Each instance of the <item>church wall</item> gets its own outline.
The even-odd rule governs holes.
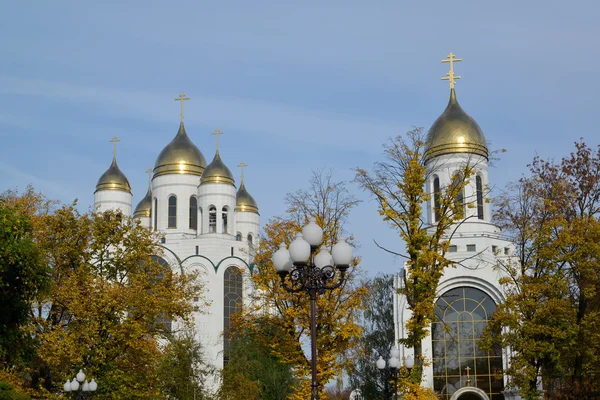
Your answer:
[[[132,214],[132,194],[121,190],[102,190],[94,192],[94,207],[97,212],[103,212],[109,210],[115,210],[120,209],[124,215],[131,216]]]
[[[158,230],[166,234],[183,233],[191,235],[196,235],[196,231],[189,229],[189,204],[190,196],[197,196],[197,186],[199,182],[199,176],[190,174],[168,174],[159,176],[152,178],[152,216],[156,215],[157,219]],[[168,198],[174,194],[177,198],[177,228],[168,228]],[[155,209],[155,199],[158,199],[158,210]]]
[[[223,207],[227,207],[228,211],[227,234],[235,236],[236,230],[236,224],[234,211],[236,203],[236,188],[232,185],[221,183],[203,183],[198,188],[198,204],[202,211],[202,235],[210,233],[209,230],[209,206],[215,206],[217,215],[216,222],[216,233],[223,233],[222,226],[222,211]]]

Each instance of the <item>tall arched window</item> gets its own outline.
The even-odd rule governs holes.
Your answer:
[[[464,187],[458,191],[455,201],[455,205],[460,213],[461,217],[464,216]],[[464,178],[463,173],[459,172],[454,175],[452,184],[455,189],[463,185],[464,183]]]
[[[236,235],[236,241],[242,241],[242,235],[239,231]]]
[[[168,198],[168,228],[176,228],[177,226],[177,200],[176,196],[173,195]]]
[[[253,246],[253,238],[251,233],[250,232],[247,236],[248,245],[252,248]]]
[[[194,195],[190,197],[189,206],[189,229],[196,230],[197,230],[198,226],[198,214],[197,199]]]
[[[228,209],[227,207],[223,207],[222,210],[222,220],[221,218],[222,225],[222,233],[228,233]]]
[[[243,284],[243,279],[242,272],[239,268],[232,266],[226,269],[224,276],[224,327],[223,331],[224,341],[224,363],[228,362],[229,358],[229,350],[231,346],[230,327],[230,320],[232,315],[240,310],[242,306]]]
[[[503,368],[502,357],[502,350],[500,346],[494,346],[490,352],[482,350],[479,345],[484,330],[496,308],[494,301],[482,291],[471,287],[460,287],[444,293],[437,301],[435,307],[437,321],[432,324],[433,366],[434,390],[441,394],[442,399],[449,400],[454,392],[468,385],[466,379],[468,370],[471,381],[470,385],[481,389],[493,400],[505,399],[502,394],[504,387],[502,375]]]
[[[214,206],[210,206],[209,209],[209,232],[211,233],[215,233],[216,231],[216,217],[217,219],[216,211],[216,207]]]
[[[483,190],[482,179],[480,175],[476,175],[476,187],[477,209],[477,213],[478,219],[484,220]]]
[[[154,200],[154,230],[157,230],[157,222],[158,206],[158,202],[156,197]]]
[[[439,222],[440,218],[440,184],[439,177],[435,176],[434,178],[433,185],[433,189],[434,195],[433,193],[434,203],[434,222]]]

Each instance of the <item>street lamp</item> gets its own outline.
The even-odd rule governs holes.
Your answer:
[[[409,376],[410,372],[414,365],[414,360],[410,356],[404,359],[404,364],[402,369],[400,366],[400,359],[399,361],[400,353],[398,349],[395,345],[390,352],[390,358],[387,363],[388,368],[391,373],[394,380],[394,387],[395,399],[398,400],[398,376],[400,373],[400,377],[405,378]],[[381,355],[376,363],[377,368],[383,373],[386,368],[386,362]]]
[[[84,400],[91,399],[91,392],[97,391],[97,384],[93,378],[90,383],[85,379],[86,377],[85,373],[80,369],[75,378],[70,382],[68,379],[65,383],[63,388],[65,392],[71,392],[76,393],[76,400]]]
[[[283,242],[277,251],[273,254],[272,261],[281,280],[281,285],[287,291],[293,293],[305,291],[310,295],[310,315],[311,319],[310,328],[311,334],[312,400],[318,400],[317,363],[316,332],[316,300],[318,294],[323,294],[325,290],[332,290],[339,287],[345,282],[346,272],[352,260],[352,247],[343,240],[334,245],[331,254],[323,245],[315,256],[316,249],[322,244],[323,230],[317,225],[314,216],[291,243],[288,250]],[[339,271],[339,279],[335,279]],[[285,280],[289,274],[289,280]]]

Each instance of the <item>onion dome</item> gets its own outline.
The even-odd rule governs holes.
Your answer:
[[[162,150],[157,159],[154,168],[154,177],[167,174],[191,174],[201,176],[206,166],[206,160],[201,152],[192,142],[186,134],[183,122],[181,122],[178,132],[174,139]]]
[[[106,172],[104,172],[98,181],[96,187],[96,192],[104,190],[118,190],[127,192],[131,194],[131,189],[130,184],[126,176],[120,169],[117,164],[116,157],[113,157],[112,163]]]
[[[451,89],[449,102],[443,113],[437,119],[429,130],[427,137],[425,156],[426,161],[441,155],[457,153],[469,153],[479,155],[488,158],[488,151],[485,138],[483,133],[477,122],[462,109],[457,100],[454,88]]]
[[[258,214],[258,207],[256,202],[246,189],[243,180],[236,195],[236,205],[235,212],[252,212]]]
[[[134,218],[151,217],[152,209],[152,195],[150,187],[149,187],[145,197],[139,202],[135,209],[133,214]]]
[[[209,183],[220,183],[229,184],[235,186],[235,182],[232,174],[228,167],[224,164],[220,157],[219,151],[217,150],[214,157],[213,161],[207,166],[202,175],[200,184]]]

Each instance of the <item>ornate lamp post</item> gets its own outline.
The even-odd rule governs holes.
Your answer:
[[[298,233],[295,239],[287,250],[283,242],[278,250],[273,254],[272,261],[281,279],[281,284],[288,292],[295,293],[305,291],[310,297],[310,315],[311,319],[310,328],[311,334],[312,400],[318,400],[317,361],[316,334],[316,302],[318,294],[323,294],[325,290],[330,290],[340,287],[345,280],[347,270],[352,259],[352,247],[343,240],[333,246],[331,255],[323,245],[315,256],[316,249],[322,244],[323,231],[316,223],[314,218],[310,218],[309,224],[303,228],[302,233]],[[335,279],[339,272],[339,279]],[[289,279],[285,279],[289,274]]]
[[[399,374],[403,379],[409,376],[410,372],[414,365],[414,360],[410,356],[404,360],[403,369],[400,365],[400,359],[399,361],[400,353],[398,349],[395,345],[390,352],[390,358],[387,363],[388,369],[392,376],[394,381],[394,398],[397,400],[398,398],[398,378]],[[386,362],[381,355],[376,364],[378,369],[383,372],[386,368]]]
[[[91,399],[91,392],[97,391],[97,384],[93,378],[90,383],[85,379],[86,377],[85,373],[80,369],[75,378],[71,382],[67,380],[64,385],[64,392],[73,392],[77,400],[84,400]]]

